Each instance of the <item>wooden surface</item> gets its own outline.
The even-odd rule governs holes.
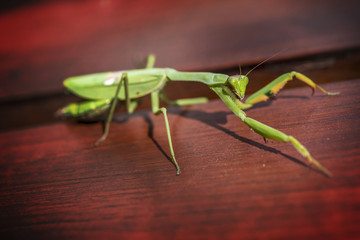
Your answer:
[[[58,1],[31,1],[17,0],[0,5],[0,239],[276,239],[360,239],[360,189],[359,110],[360,68],[359,1],[256,1],[208,1],[194,0],[112,1],[108,0]],[[272,141],[264,144],[263,139],[250,130],[219,100],[212,100],[209,104],[178,108],[168,108],[175,152],[183,172],[175,177],[175,169],[170,160],[163,116],[154,116],[149,110],[149,98],[145,98],[137,112],[129,117],[121,113],[117,114],[106,142],[99,147],[92,146],[102,133],[101,123],[85,124],[61,121],[52,116],[59,107],[79,99],[65,94],[61,82],[68,76],[103,71],[133,68],[150,52],[157,54],[157,67],[172,67],[182,70],[210,71],[231,74],[239,73],[238,63],[246,73],[258,62],[283,49],[281,54],[251,73],[247,94],[253,92],[281,74],[293,70],[304,73],[330,91],[341,91],[341,95],[332,97],[322,95],[319,91],[312,98],[310,89],[295,81],[291,82],[275,101],[260,104],[246,112],[249,116],[294,136],[307,146],[316,159],[333,172],[334,178],[328,178],[307,165],[291,145]],[[218,99],[205,85],[176,83],[165,87],[172,99],[200,96]]]
[[[163,116],[154,116],[148,111],[139,111],[126,121],[126,115],[120,114],[112,125],[109,137],[104,144],[96,148],[92,145],[101,134],[101,124],[68,124],[60,123],[23,130],[0,133],[0,174],[1,184],[0,235],[9,238],[78,239],[217,239],[246,239],[255,238],[278,239],[358,239],[360,235],[359,223],[360,197],[360,151],[359,147],[360,121],[359,95],[360,79],[323,85],[330,91],[341,91],[341,95],[332,97],[317,92],[312,98],[310,88],[299,88],[282,91],[277,99],[260,105],[248,111],[248,115],[298,138],[320,162],[333,172],[334,178],[328,178],[303,164],[303,160],[291,145],[272,141],[266,143],[231,113],[219,99],[208,104],[179,108],[169,107],[169,118],[176,155],[182,169],[181,176],[175,176],[175,167],[170,163]]]

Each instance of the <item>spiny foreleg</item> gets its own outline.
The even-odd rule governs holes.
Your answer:
[[[328,95],[337,95],[340,93],[336,92],[332,93],[327,91],[318,85],[309,78],[306,76],[302,74],[295,71],[292,71],[292,72],[284,74],[280,76],[261,89],[256,92],[248,97],[245,102],[247,104],[251,106],[254,104],[264,101],[276,95],[286,84],[286,83],[295,78],[305,83],[311,87],[313,91],[313,94],[316,88],[320,89],[321,91]]]

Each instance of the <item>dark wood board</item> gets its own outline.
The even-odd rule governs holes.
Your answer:
[[[327,84],[322,86],[330,91],[342,91],[340,96],[325,96],[318,90],[313,97],[309,88],[288,89],[281,92],[276,100],[261,104],[246,112],[249,116],[296,137],[306,146],[316,159],[328,168],[335,176],[327,178],[314,169],[303,164],[303,160],[291,145],[272,141],[265,143],[262,138],[250,130],[218,99],[207,104],[178,108],[168,108],[175,152],[183,173],[175,177],[175,168],[170,162],[163,116],[154,116],[148,111],[139,111],[126,120],[126,114],[117,115],[108,139],[99,148],[92,145],[101,134],[101,124],[60,123],[0,133],[0,239],[7,239],[222,239],[359,239],[360,235],[360,150],[359,146],[360,122],[360,79]]]
[[[29,4],[0,13],[0,98],[42,95],[62,91],[61,81],[69,76],[96,72],[134,68],[134,63],[142,59],[149,53],[155,53],[158,57],[157,67],[171,67],[183,70],[210,70],[256,63],[281,50],[287,50],[277,57],[283,59],[356,47],[360,46],[360,16],[358,12],[360,2],[353,0],[346,1],[334,0],[308,1],[262,0],[254,2],[250,0],[244,1],[231,0],[219,1],[188,0],[174,1],[157,0],[127,1],[94,0],[76,1],[42,1],[38,4]]]

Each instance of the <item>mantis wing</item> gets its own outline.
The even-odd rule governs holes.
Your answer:
[[[83,98],[96,100],[103,99],[111,99],[113,98],[121,77],[123,73],[127,73],[129,81],[129,94],[131,99],[138,98],[148,94],[158,89],[161,89],[166,83],[166,78],[164,78],[164,70],[153,68],[151,69],[144,69],[124,71],[114,72],[106,72],[72,77],[65,79],[63,83],[66,88],[73,93]],[[124,87],[122,87],[118,95],[119,100],[125,100],[125,96]]]

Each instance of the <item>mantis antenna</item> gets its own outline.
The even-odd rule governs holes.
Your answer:
[[[269,57],[258,64],[254,67],[248,72],[247,73],[245,76],[247,76],[254,70],[263,64],[276,56],[285,51],[286,50],[280,50],[280,51]]]

